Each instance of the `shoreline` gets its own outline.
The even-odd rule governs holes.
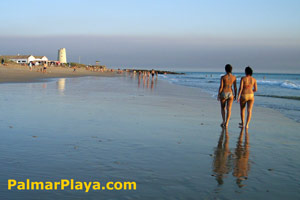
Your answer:
[[[126,71],[122,71],[122,73],[118,73],[118,70],[113,70],[108,69],[105,71],[93,71],[87,70],[83,68],[78,67],[74,73],[73,68],[58,66],[47,66],[47,72],[44,73],[39,70],[43,67],[41,66],[37,66],[33,67],[32,72],[27,65],[23,65],[12,63],[7,63],[4,65],[0,65],[0,83],[22,83],[39,82],[43,82],[43,79],[52,78],[69,78],[76,77],[95,76],[112,77],[123,76]],[[172,71],[154,70],[161,74],[165,73],[170,74],[181,74],[183,73],[171,72]],[[128,69],[130,73],[133,73],[134,69]],[[143,72],[148,70],[136,69]]]
[[[0,68],[0,83],[23,83],[38,82],[42,82],[44,78],[45,79],[52,78],[70,78],[74,77],[97,76],[110,77],[117,76],[121,76],[115,72],[108,71],[104,72],[97,72],[89,71],[83,68],[77,68],[75,72],[74,73],[72,68],[71,68],[52,66],[47,68],[47,72],[43,73],[38,71],[41,67],[41,66],[34,67],[32,71],[29,70],[28,66],[24,66],[16,64],[9,64],[6,66],[1,65]]]
[[[33,69],[33,71],[29,71],[28,66],[24,66],[17,64],[11,64],[11,63],[6,66],[0,65],[0,84],[11,83],[26,83],[47,82],[52,80],[50,79],[67,78],[86,77],[90,76],[105,77],[122,77],[126,72],[119,74],[115,71],[113,72],[109,71],[103,72],[97,72],[89,71],[84,68],[77,68],[75,73],[72,68],[52,66],[47,68],[47,73],[37,72],[36,70],[42,66],[39,66]],[[185,88],[196,89],[201,91],[201,93],[207,95],[212,101],[217,100],[212,97],[209,93],[202,89],[201,88],[185,86],[177,84],[171,83],[167,80],[163,79],[159,81],[163,81],[168,84]],[[275,109],[270,108],[261,106],[254,104],[254,107],[259,108],[265,109],[276,112],[288,119],[294,121],[292,122],[300,123],[296,120],[287,116],[283,113]],[[235,104],[238,105],[236,102],[233,106],[233,108]]]

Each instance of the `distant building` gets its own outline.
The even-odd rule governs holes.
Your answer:
[[[35,60],[35,57],[31,55],[7,55],[3,56],[0,56],[0,57],[5,59],[8,60],[18,63],[28,63]]]
[[[0,58],[4,58],[5,60],[9,60],[14,62],[22,64],[23,62],[23,64],[31,62],[38,62],[39,64],[44,63],[48,63],[48,58],[45,56],[41,56],[25,55],[21,55],[17,54],[19,55],[6,55],[0,56]]]
[[[34,58],[34,62],[45,63],[49,62],[48,61],[48,58],[45,56],[34,56],[35,60]]]
[[[65,48],[60,48],[58,51],[58,61],[61,63],[67,63],[66,50]]]

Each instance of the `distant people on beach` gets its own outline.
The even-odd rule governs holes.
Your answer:
[[[221,134],[218,140],[218,144],[214,151],[213,158],[212,170],[217,181],[220,186],[224,183],[224,178],[231,172],[234,177],[236,177],[236,183],[240,188],[244,186],[242,182],[248,178],[248,174],[250,170],[249,153],[250,155],[249,142],[249,138],[248,129],[245,129],[245,138],[244,135],[244,130],[242,127],[234,151],[229,149],[229,134],[227,128],[222,128]]]
[[[4,65],[4,61],[5,63],[4,58],[2,58],[1,63],[3,65]]]
[[[28,64],[30,72],[31,70],[32,72],[33,65],[31,60]]]
[[[249,66],[245,68],[245,76],[241,78],[238,96],[237,102],[240,102],[240,109],[241,123],[239,123],[240,127],[244,127],[248,128],[252,115],[252,110],[254,102],[254,92],[258,91],[257,90],[257,83],[256,79],[252,77],[253,71]],[[247,120],[245,125],[244,121],[245,123],[245,110],[247,104]]]
[[[222,76],[220,81],[220,85],[218,93],[218,100],[220,101],[221,109],[222,120],[223,120],[221,124],[222,127],[228,127],[229,120],[230,120],[232,104],[233,102],[236,98],[237,90],[236,82],[236,78],[233,74],[232,76],[232,66],[229,64],[228,63],[225,67],[226,75]],[[225,110],[227,110],[226,119],[225,116]],[[234,92],[233,94],[232,85],[234,86]]]
[[[43,73],[46,73],[47,71],[47,64],[45,62],[43,65]]]

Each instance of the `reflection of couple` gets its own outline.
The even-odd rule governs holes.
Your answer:
[[[222,129],[222,131],[219,139],[218,144],[214,153],[213,170],[216,176],[216,179],[219,185],[223,184],[224,174],[229,174],[233,167],[233,175],[237,178],[236,182],[239,187],[243,187],[242,180],[247,179],[248,173],[250,169],[249,162],[249,140],[248,131],[246,128],[245,135],[244,145],[243,143],[244,129],[241,130],[234,153],[231,153],[229,147],[229,140],[228,129]]]

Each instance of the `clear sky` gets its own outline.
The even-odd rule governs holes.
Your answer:
[[[194,0],[171,0],[112,0],[108,1],[78,0],[53,0],[38,1],[31,0],[23,1],[11,0],[1,2],[0,48],[0,54],[26,54],[45,55],[52,59],[56,59],[57,49],[63,47],[67,48],[68,60],[78,62],[79,55],[82,63],[91,64],[98,60],[110,67],[163,67],[171,69],[194,70],[208,70],[215,71],[223,67],[226,63],[230,63],[239,70],[250,64],[256,71],[269,71],[273,69],[277,71],[300,72],[300,0],[254,0],[250,1],[236,0]]]

